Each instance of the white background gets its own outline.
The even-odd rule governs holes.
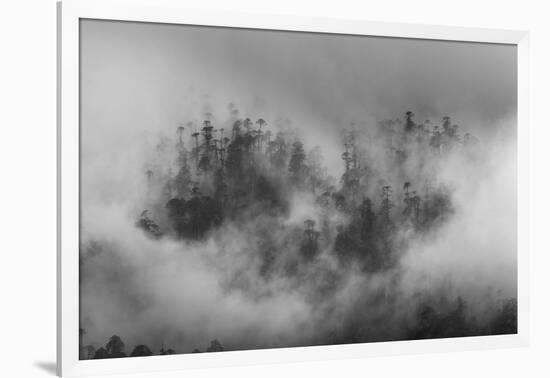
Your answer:
[[[55,201],[56,165],[55,99],[56,27],[54,0],[20,0],[0,3],[0,168],[2,180],[0,186],[1,209],[0,216],[0,328],[0,377],[37,377],[53,375],[55,362],[55,223],[56,205]],[[527,348],[491,351],[376,358],[354,360],[194,371],[153,376],[226,377],[334,376],[437,377],[520,377],[550,376],[550,292],[549,255],[547,219],[550,215],[549,192],[550,111],[546,105],[550,100],[550,24],[544,2],[532,0],[517,1],[469,0],[454,1],[408,0],[371,2],[343,0],[329,2],[298,0],[217,0],[181,0],[189,7],[326,17],[357,18],[369,20],[529,30],[531,34],[531,189],[531,345]]]

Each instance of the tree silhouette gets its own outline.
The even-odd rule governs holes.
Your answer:
[[[111,358],[111,357],[105,348],[101,347],[95,352],[95,354],[93,358],[96,359],[102,359]]]
[[[359,213],[361,225],[361,229],[360,234],[363,241],[367,241],[372,235],[374,229],[375,223],[375,215],[372,209],[372,201],[368,198],[364,199],[359,208]]]
[[[416,129],[416,125],[412,119],[414,115],[414,113],[410,111],[407,111],[406,114],[406,119],[404,127],[405,131],[405,132],[409,133],[415,130]]]
[[[171,140],[161,140],[159,149],[141,170],[147,176],[145,203],[135,225],[151,238],[186,245],[224,242],[220,235],[235,226],[246,236],[253,235],[242,254],[254,262],[249,264],[250,276],[269,282],[283,276],[312,303],[336,294],[349,274],[399,279],[400,260],[413,240],[424,240],[448,220],[454,211],[452,190],[437,175],[451,153],[477,161],[481,147],[479,139],[467,132],[461,139],[458,126],[445,116],[438,126],[428,120],[416,125],[413,112],[407,111],[403,120],[391,119],[380,122],[376,130],[363,130],[352,125],[352,130],[344,132],[339,152],[310,146],[289,130],[287,121],[275,121],[270,131],[264,118],[238,118],[238,110],[231,104],[229,118],[218,123],[224,126],[216,130],[210,113],[199,128],[196,121],[178,127]],[[471,318],[467,301],[461,298],[440,300],[429,288],[411,298],[412,311],[402,334],[412,338],[452,337],[483,333],[514,333],[517,329],[517,304],[503,301],[502,307],[477,320]],[[382,289],[374,288],[356,298],[359,314],[367,304],[377,307],[373,317],[388,318],[399,296],[397,282],[380,280]],[[330,341],[354,342],[373,341],[372,321],[354,312]],[[82,328],[79,345],[81,358],[109,358],[126,356],[124,343],[117,335],[112,336],[104,347],[84,346]],[[321,157],[328,150],[327,161],[335,160],[344,171],[341,177],[331,178]],[[151,356],[153,352],[141,343],[132,349],[130,356]],[[207,352],[225,350],[217,339],[206,348]],[[241,278],[227,277],[228,286],[241,288]],[[185,148],[184,130],[194,131],[191,136],[189,153]],[[301,210],[307,211],[302,227],[294,221],[305,214]],[[165,350],[163,344],[160,355],[175,353],[173,349]],[[148,342],[156,343],[160,335],[154,335]],[[326,334],[319,334],[320,343],[327,340]],[[394,196],[395,185],[403,190]],[[180,249],[182,254],[188,253],[185,247]],[[390,337],[383,333],[381,340]]]
[[[289,165],[289,171],[292,179],[295,183],[299,184],[303,182],[305,178],[306,168],[305,164],[306,155],[303,147],[303,143],[299,141],[295,141],[292,146],[291,155]]]
[[[517,333],[517,301],[513,299],[508,299],[504,304],[499,312],[495,318],[492,322],[491,327],[491,334],[513,334]]]
[[[390,218],[390,213],[391,209],[394,205],[391,199],[392,191],[392,187],[389,185],[384,185],[382,188],[382,201],[380,209],[380,218],[384,227],[388,227],[391,221]]]
[[[130,356],[132,357],[136,357],[149,356],[153,355],[153,354],[149,348],[145,345],[137,345],[132,351]]]
[[[177,129],[179,141],[178,142],[179,146],[183,146],[183,133],[185,129],[183,126],[179,126]]]
[[[105,350],[109,358],[113,358],[126,357],[126,355],[124,352],[125,345],[120,337],[116,335],[112,335],[109,340],[105,346]],[[96,354],[97,356],[97,351]]]
[[[319,232],[315,230],[315,221],[311,219],[304,220],[305,229],[304,230],[305,239],[303,243],[301,248],[303,256],[307,259],[312,259],[318,252],[318,241],[320,234]]]
[[[149,235],[155,238],[160,238],[162,235],[160,228],[153,220],[149,218],[148,214],[148,210],[143,210],[140,216],[135,225],[140,228],[144,231]]]
[[[164,344],[161,348],[160,353],[160,355],[170,355],[175,354],[175,352],[174,350],[170,348],[168,349],[164,349]]]
[[[219,352],[224,351],[224,348],[220,342],[216,339],[212,341],[211,341],[210,345],[207,349],[206,352]]]
[[[405,196],[408,197],[409,195],[409,190],[411,186],[411,183],[409,182],[405,182],[404,186],[403,187],[404,191],[405,189]]]

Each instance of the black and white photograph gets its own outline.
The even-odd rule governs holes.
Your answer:
[[[79,238],[79,360],[405,341],[516,334],[518,330],[518,153],[518,53],[516,45],[424,39],[92,19],[81,19],[79,42],[80,233]]]

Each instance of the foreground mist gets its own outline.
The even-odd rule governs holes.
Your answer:
[[[516,181],[514,137],[480,140],[459,127],[449,118],[419,122],[411,111],[399,118],[370,125],[350,125],[336,142],[340,150],[318,148],[314,133],[304,139],[290,122],[245,118],[232,103],[222,120],[207,112],[203,121],[185,123],[152,144],[148,135],[135,158],[140,169],[129,168],[132,186],[106,188],[83,200],[80,260],[80,323],[82,359],[369,342],[516,333]],[[327,162],[340,161],[341,171],[337,176],[327,170]],[[125,200],[115,200],[104,194],[112,192]]]

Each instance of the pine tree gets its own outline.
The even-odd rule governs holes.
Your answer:
[[[306,170],[305,162],[306,156],[303,146],[302,142],[299,141],[295,141],[292,146],[291,156],[289,163],[289,169],[291,180],[298,185],[304,182],[305,178]]]
[[[409,133],[415,130],[417,126],[416,125],[414,121],[412,119],[414,115],[414,113],[410,111],[407,111],[406,114],[406,119],[404,127],[405,132]]]

